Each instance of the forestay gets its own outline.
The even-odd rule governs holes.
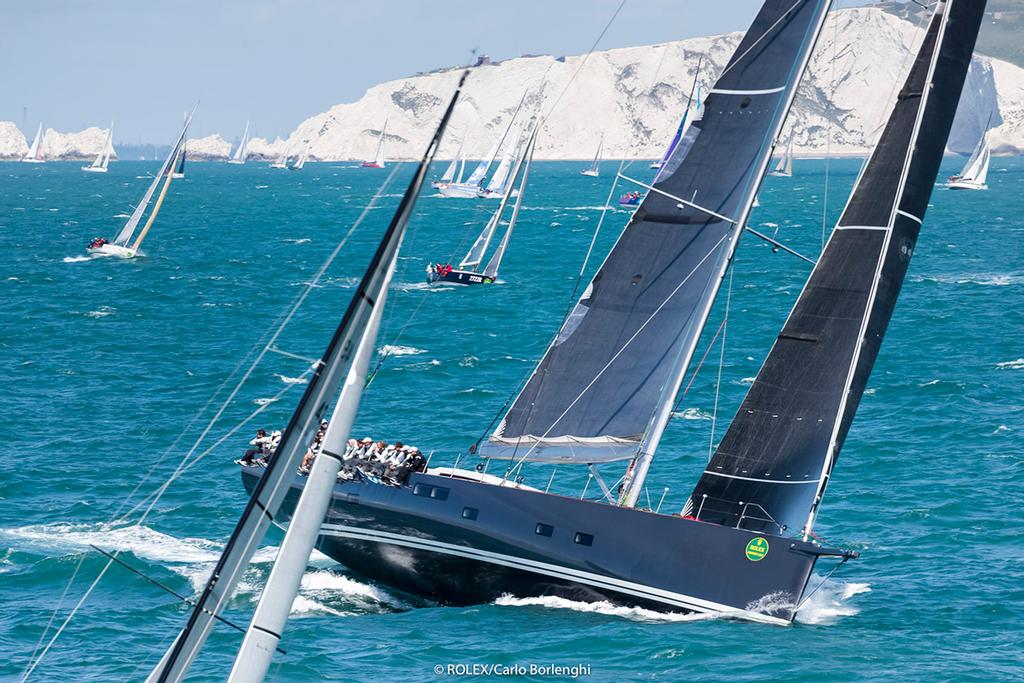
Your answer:
[[[389,280],[391,269],[428,169],[456,103],[467,73],[462,75],[457,89],[424,156],[362,278],[351,301],[320,360],[316,363],[307,387],[284,431],[279,445],[258,483],[193,609],[187,623],[147,680],[151,683],[182,680],[206,639],[218,615],[231,595],[279,509],[295,477],[295,473],[312,435],[317,430],[331,403],[337,399],[341,383],[347,374],[359,340],[374,315],[375,303]]]
[[[955,0],[939,3],[923,44],[889,120],[822,255],[739,410],[689,500],[685,512],[706,521],[777,532],[779,527],[811,533],[814,515],[861,398],[908,267],[937,174],[967,72],[985,5],[981,0]]]
[[[178,151],[184,140],[190,122],[195,112],[195,107],[187,117],[181,131],[160,169],[153,179],[142,199],[136,207],[123,227],[114,240],[114,244],[121,246],[127,245],[144,214],[160,182],[166,173],[171,172],[171,166],[177,155]]]
[[[667,420],[671,405],[753,201],[783,121],[830,5],[827,0],[769,0],[762,8],[705,103],[703,120],[694,121],[616,244],[551,343],[535,371],[493,435],[479,450],[487,457],[593,463],[634,457],[645,442],[645,452],[652,454]]]

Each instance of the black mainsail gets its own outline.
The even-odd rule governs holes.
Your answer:
[[[687,504],[687,513],[702,520],[778,532],[780,528],[809,534],[824,491],[868,380],[908,267],[932,191],[968,69],[985,8],[985,0],[949,0],[938,3],[924,41],[887,124],[826,247],[748,393]]]
[[[704,118],[694,122],[551,344],[530,379],[480,453],[484,456],[554,462],[598,463],[638,457],[639,480],[669,418],[670,409],[748,215],[780,131],[827,14],[829,0],[767,0],[704,103]]]
[[[280,444],[250,498],[185,626],[147,679],[149,683],[182,680],[206,639],[223,606],[230,597],[270,524],[278,513],[312,434],[317,429],[329,406],[337,397],[341,383],[347,374],[363,329],[371,317],[381,289],[389,280],[385,273],[392,267],[421,188],[469,72],[464,72],[434,135],[351,301],[323,355],[316,365],[307,387],[283,433]]]

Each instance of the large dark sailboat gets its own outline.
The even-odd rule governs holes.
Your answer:
[[[511,461],[504,478],[450,468],[413,473],[401,485],[361,476],[332,485],[316,547],[355,571],[398,588],[454,605],[488,601],[506,593],[614,601],[659,609],[722,613],[783,625],[792,621],[818,558],[849,558],[854,553],[823,547],[811,538],[818,507],[881,343],[916,242],[969,65],[985,4],[977,0],[940,0],[922,46],[886,126],[829,241],[747,397],[680,516],[637,508],[639,494],[687,367],[771,157],[772,149],[827,13],[828,0],[768,0],[705,102],[703,119],[691,127],[497,429],[478,451],[484,457]],[[531,488],[518,481],[517,466],[525,461],[592,465],[621,460],[630,463],[618,498],[602,483],[605,501],[580,500]],[[269,520],[287,523],[307,483],[297,476],[285,494],[280,488],[280,450],[273,460],[275,498],[264,508],[269,470],[243,466],[241,479]],[[327,448],[317,461],[341,458]]]

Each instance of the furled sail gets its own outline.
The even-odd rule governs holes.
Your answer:
[[[180,134],[158,172],[153,179],[142,199],[116,237],[113,243],[119,246],[125,246],[130,240],[164,175],[171,172],[172,163],[176,160],[179,150],[183,145],[188,126],[196,109],[187,116]]]
[[[741,232],[778,135],[826,15],[829,0],[767,0],[704,104],[704,119],[694,122],[580,299],[494,434],[478,450],[485,457],[590,463],[632,458],[641,450],[652,455],[670,414],[672,403]]]
[[[182,680],[206,639],[219,614],[230,597],[285,498],[310,438],[337,397],[349,369],[363,331],[372,321],[378,296],[390,280],[395,259],[428,169],[452,114],[467,73],[460,78],[459,84],[423,157],[347,308],[319,362],[283,434],[279,445],[253,492],[211,575],[198,599],[185,626],[147,679],[147,683],[168,683]]]
[[[938,3],[926,37],[884,130],[829,241],[747,395],[687,503],[686,513],[702,520],[776,532],[782,527],[810,532],[816,510],[863,393],[902,284],[928,204],[971,58],[986,2],[978,0],[951,0]]]

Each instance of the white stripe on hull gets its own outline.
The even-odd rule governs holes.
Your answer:
[[[322,535],[385,543],[481,561],[586,584],[697,612],[708,613],[716,612],[748,620],[778,625],[790,625],[787,620],[644,585],[552,564],[432,540],[349,526],[332,524],[324,524],[321,528]]]

